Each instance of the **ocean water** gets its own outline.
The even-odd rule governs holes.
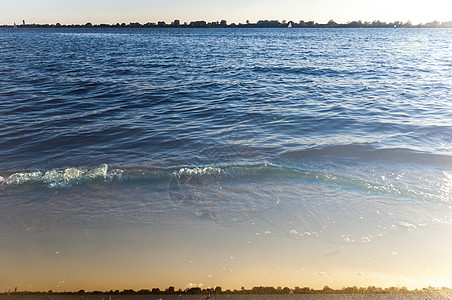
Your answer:
[[[146,245],[157,239],[161,245],[145,253],[131,246],[116,251],[100,268],[126,257],[150,258],[178,261],[174,266],[160,266],[173,272],[160,281],[148,274],[142,276],[163,286],[196,280],[239,288],[242,281],[252,284],[279,282],[275,275],[293,254],[312,258],[292,267],[281,278],[290,283],[309,273],[311,285],[345,284],[343,272],[352,280],[372,285],[372,280],[383,285],[452,285],[450,256],[452,228],[452,31],[448,29],[35,29],[1,29],[0,34],[0,214],[1,264],[8,266],[0,276],[6,283],[0,289],[20,284],[31,289],[84,289],[83,272],[78,270],[71,280],[63,279],[76,263],[88,266],[97,258],[100,245],[115,243],[127,245],[126,236]],[[61,264],[42,281],[37,272],[55,262],[45,255],[48,245],[71,248],[76,240],[79,249],[66,258],[73,264]],[[232,268],[225,263],[237,257],[199,243],[190,251],[180,246],[202,237],[213,241],[222,236],[216,243],[243,258]],[[197,253],[205,255],[207,250],[218,256],[206,267],[203,262],[191,267],[191,273],[175,275],[179,267]],[[104,287],[122,286],[119,274],[106,281]],[[276,244],[284,254],[269,258]],[[26,267],[24,262],[43,261],[41,266]],[[261,244],[247,253],[243,244]],[[402,262],[395,272],[393,257]],[[362,262],[351,264],[363,252]],[[94,240],[86,232],[99,232]],[[17,248],[35,249],[24,253]],[[267,266],[257,271],[256,265]]]

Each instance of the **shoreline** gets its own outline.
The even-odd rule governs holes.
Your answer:
[[[170,23],[166,23],[165,21],[149,22],[142,24],[138,22],[122,23],[114,23],[110,24],[102,23],[96,24],[89,22],[82,24],[63,24],[59,23],[51,24],[43,24],[35,23],[27,24],[24,19],[21,24],[16,24],[10,25],[6,24],[0,25],[0,28],[290,28],[379,28],[387,28],[391,29],[400,28],[452,28],[452,20],[443,22],[434,21],[425,23],[413,24],[409,21],[408,22],[396,21],[387,23],[378,20],[373,22],[361,21],[352,21],[345,23],[337,23],[332,20],[324,24],[313,21],[306,22],[302,20],[298,22],[291,21],[267,20],[261,20],[256,23],[251,23],[247,21],[246,23],[228,23],[225,19],[220,22],[207,22],[203,20],[184,22],[183,23],[179,20],[175,20]]]
[[[108,294],[90,295],[31,295],[0,295],[0,299],[26,299],[39,300],[43,299],[47,300],[51,299],[60,300],[85,299],[92,300],[107,300],[115,299],[138,300],[144,299],[151,300],[161,300],[165,299],[169,300],[184,299],[196,300],[207,299],[219,299],[217,300],[229,299],[233,300],[248,299],[259,300],[264,299],[268,300],[279,299],[287,300],[304,299],[323,299],[327,300],[332,299],[401,299],[413,300],[436,299],[450,299],[451,294],[440,294],[431,293],[427,294],[369,294],[365,295],[349,294],[333,294],[311,295],[304,294],[298,295],[274,295],[270,294],[252,295],[169,295],[126,295],[112,296]]]
[[[93,296],[106,295],[110,297],[115,296],[138,296],[161,295],[169,296],[174,295],[214,295],[218,296],[222,295],[226,296],[235,295],[240,296],[263,295],[294,295],[385,295],[444,295],[452,295],[452,289],[447,287],[430,287],[419,289],[410,290],[405,287],[392,287],[384,288],[372,286],[366,287],[348,287],[340,289],[333,289],[327,286],[318,290],[307,287],[302,288],[298,287],[292,288],[270,287],[264,286],[254,287],[248,290],[244,288],[231,290],[224,290],[220,287],[202,289],[199,287],[194,287],[183,290],[181,289],[176,290],[172,285],[163,291],[158,288],[135,290],[131,289],[103,291],[90,291],[80,290],[76,292],[72,291],[54,292],[52,290],[46,291],[17,291],[17,290],[0,293],[0,296],[37,296],[41,295],[70,296]]]

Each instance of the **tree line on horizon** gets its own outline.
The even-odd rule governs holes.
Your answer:
[[[452,289],[447,287],[437,288],[432,287],[410,290],[405,287],[395,287],[383,288],[372,286],[366,288],[362,287],[350,287],[339,289],[333,289],[327,286],[322,289],[317,290],[307,287],[302,288],[296,287],[292,289],[287,287],[272,287],[264,286],[254,287],[248,290],[243,287],[239,290],[224,290],[218,286],[214,288],[209,288],[203,289],[199,287],[192,287],[184,290],[180,289],[176,290],[172,285],[163,291],[158,288],[146,289],[135,291],[133,289],[102,291],[90,291],[80,290],[76,292],[54,292],[51,290],[44,292],[17,291],[17,287],[12,293],[11,291],[3,293],[3,295],[47,295],[51,294],[58,295],[170,295],[193,294],[223,294],[227,295],[232,294],[250,295],[257,294],[439,294],[452,295]]]
[[[182,22],[176,19],[169,24],[164,21],[154,22],[149,22],[142,24],[138,22],[109,24],[94,24],[90,22],[83,24],[74,24],[68,25],[58,23],[54,24],[26,24],[24,20],[21,25],[4,25],[0,27],[38,28],[124,28],[232,28],[236,27],[243,28],[284,28],[288,27],[299,28],[452,28],[452,21],[444,22],[433,21],[433,22],[414,24],[410,21],[404,22],[397,21],[388,23],[376,20],[372,22],[362,21],[353,21],[341,24],[337,23],[333,20],[323,24],[312,21],[306,21],[301,20],[298,22],[291,21],[265,20],[261,20],[255,23],[247,22],[238,24],[234,23],[229,24],[226,20],[211,22],[202,21]]]

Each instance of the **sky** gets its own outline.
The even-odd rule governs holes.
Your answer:
[[[107,23],[137,22],[141,23],[163,21],[168,23],[176,19],[186,22],[197,20],[214,21],[226,20],[230,23],[256,22],[260,20],[315,21],[321,23],[325,23],[332,19],[337,22],[344,23],[357,20],[368,21],[380,20],[388,22],[395,21],[411,21],[415,24],[433,21],[452,21],[452,0],[446,0],[308,0],[194,0],[190,1],[184,0],[41,0],[0,0],[0,24],[21,23],[23,19],[28,23],[45,23],[54,24],[58,22],[62,24]]]

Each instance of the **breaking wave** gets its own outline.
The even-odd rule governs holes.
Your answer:
[[[178,184],[197,178],[200,185],[212,181],[218,182],[244,178],[256,180],[264,179],[287,180],[299,180],[309,182],[310,184],[329,185],[342,189],[372,195],[380,195],[407,198],[420,201],[435,201],[450,202],[449,194],[438,194],[413,187],[408,187],[404,184],[395,185],[395,182],[382,182],[366,180],[345,175],[341,175],[323,171],[303,169],[290,166],[277,165],[265,163],[261,164],[226,165],[210,166],[184,166],[166,169],[133,167],[125,168],[110,167],[106,164],[91,168],[76,167],[58,168],[43,171],[39,170],[18,172],[8,175],[0,176],[0,187],[5,188],[15,188],[26,185],[33,185],[40,188],[57,189],[68,189],[75,185],[95,183],[102,184],[120,184],[125,183],[148,184],[166,184],[174,182]],[[446,179],[451,178],[447,172],[443,172]]]

